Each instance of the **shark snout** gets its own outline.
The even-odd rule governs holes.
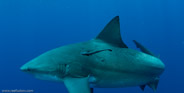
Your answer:
[[[29,72],[33,71],[33,69],[29,62],[25,64],[20,67],[20,70],[24,72]]]
[[[24,66],[21,66],[20,70],[26,72],[30,71],[30,70],[27,66],[23,65]]]

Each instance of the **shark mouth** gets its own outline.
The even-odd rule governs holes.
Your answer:
[[[60,81],[58,82],[62,82],[62,79],[55,75],[43,74],[34,74],[35,78],[42,80],[56,81],[56,82]]]

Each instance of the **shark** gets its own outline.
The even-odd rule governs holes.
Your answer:
[[[117,16],[112,19],[96,37],[88,41],[62,46],[48,51],[31,60],[19,68],[24,72],[31,74],[37,78],[43,80],[49,80],[64,83],[69,93],[93,93],[93,88],[122,88],[126,87],[139,86],[143,91],[147,85],[154,91],[156,91],[159,81],[160,76],[163,72],[165,67],[164,63],[156,56],[150,51],[134,39],[133,41],[135,44],[141,51],[129,48],[123,41],[121,37],[120,31],[120,27],[119,16]]]

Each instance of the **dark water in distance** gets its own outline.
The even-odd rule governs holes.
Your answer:
[[[95,37],[113,17],[119,15],[120,17],[122,38],[129,47],[135,49],[135,45],[131,41],[135,39],[140,42],[157,55],[160,55],[161,60],[165,63],[166,67],[165,72],[161,76],[157,92],[155,93],[184,93],[184,58],[184,1],[182,0],[0,0],[0,90],[10,89],[31,89],[35,91],[35,93],[68,93],[63,83],[52,82],[39,80],[28,74],[23,73],[19,69],[19,67],[31,59],[48,50],[64,45],[89,40]],[[150,88],[146,87],[145,92],[143,92],[137,87],[133,87],[129,88],[112,88],[94,89],[95,93],[153,93]]]

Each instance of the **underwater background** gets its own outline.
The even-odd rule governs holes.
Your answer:
[[[89,40],[95,37],[112,18],[118,15],[120,18],[121,34],[124,41],[130,48],[137,49],[131,40],[136,40],[145,46],[156,55],[160,55],[160,58],[166,66],[165,72],[161,75],[159,84],[156,93],[184,93],[184,0],[0,0],[0,92],[4,90],[21,89],[25,90],[29,89],[34,90],[34,93],[68,93],[63,83],[39,80],[30,75],[20,71],[20,67],[28,61],[37,56],[49,50],[63,45],[85,41]],[[144,92],[138,87],[130,87],[126,88],[95,88],[94,93],[155,93],[150,88],[146,87]]]

